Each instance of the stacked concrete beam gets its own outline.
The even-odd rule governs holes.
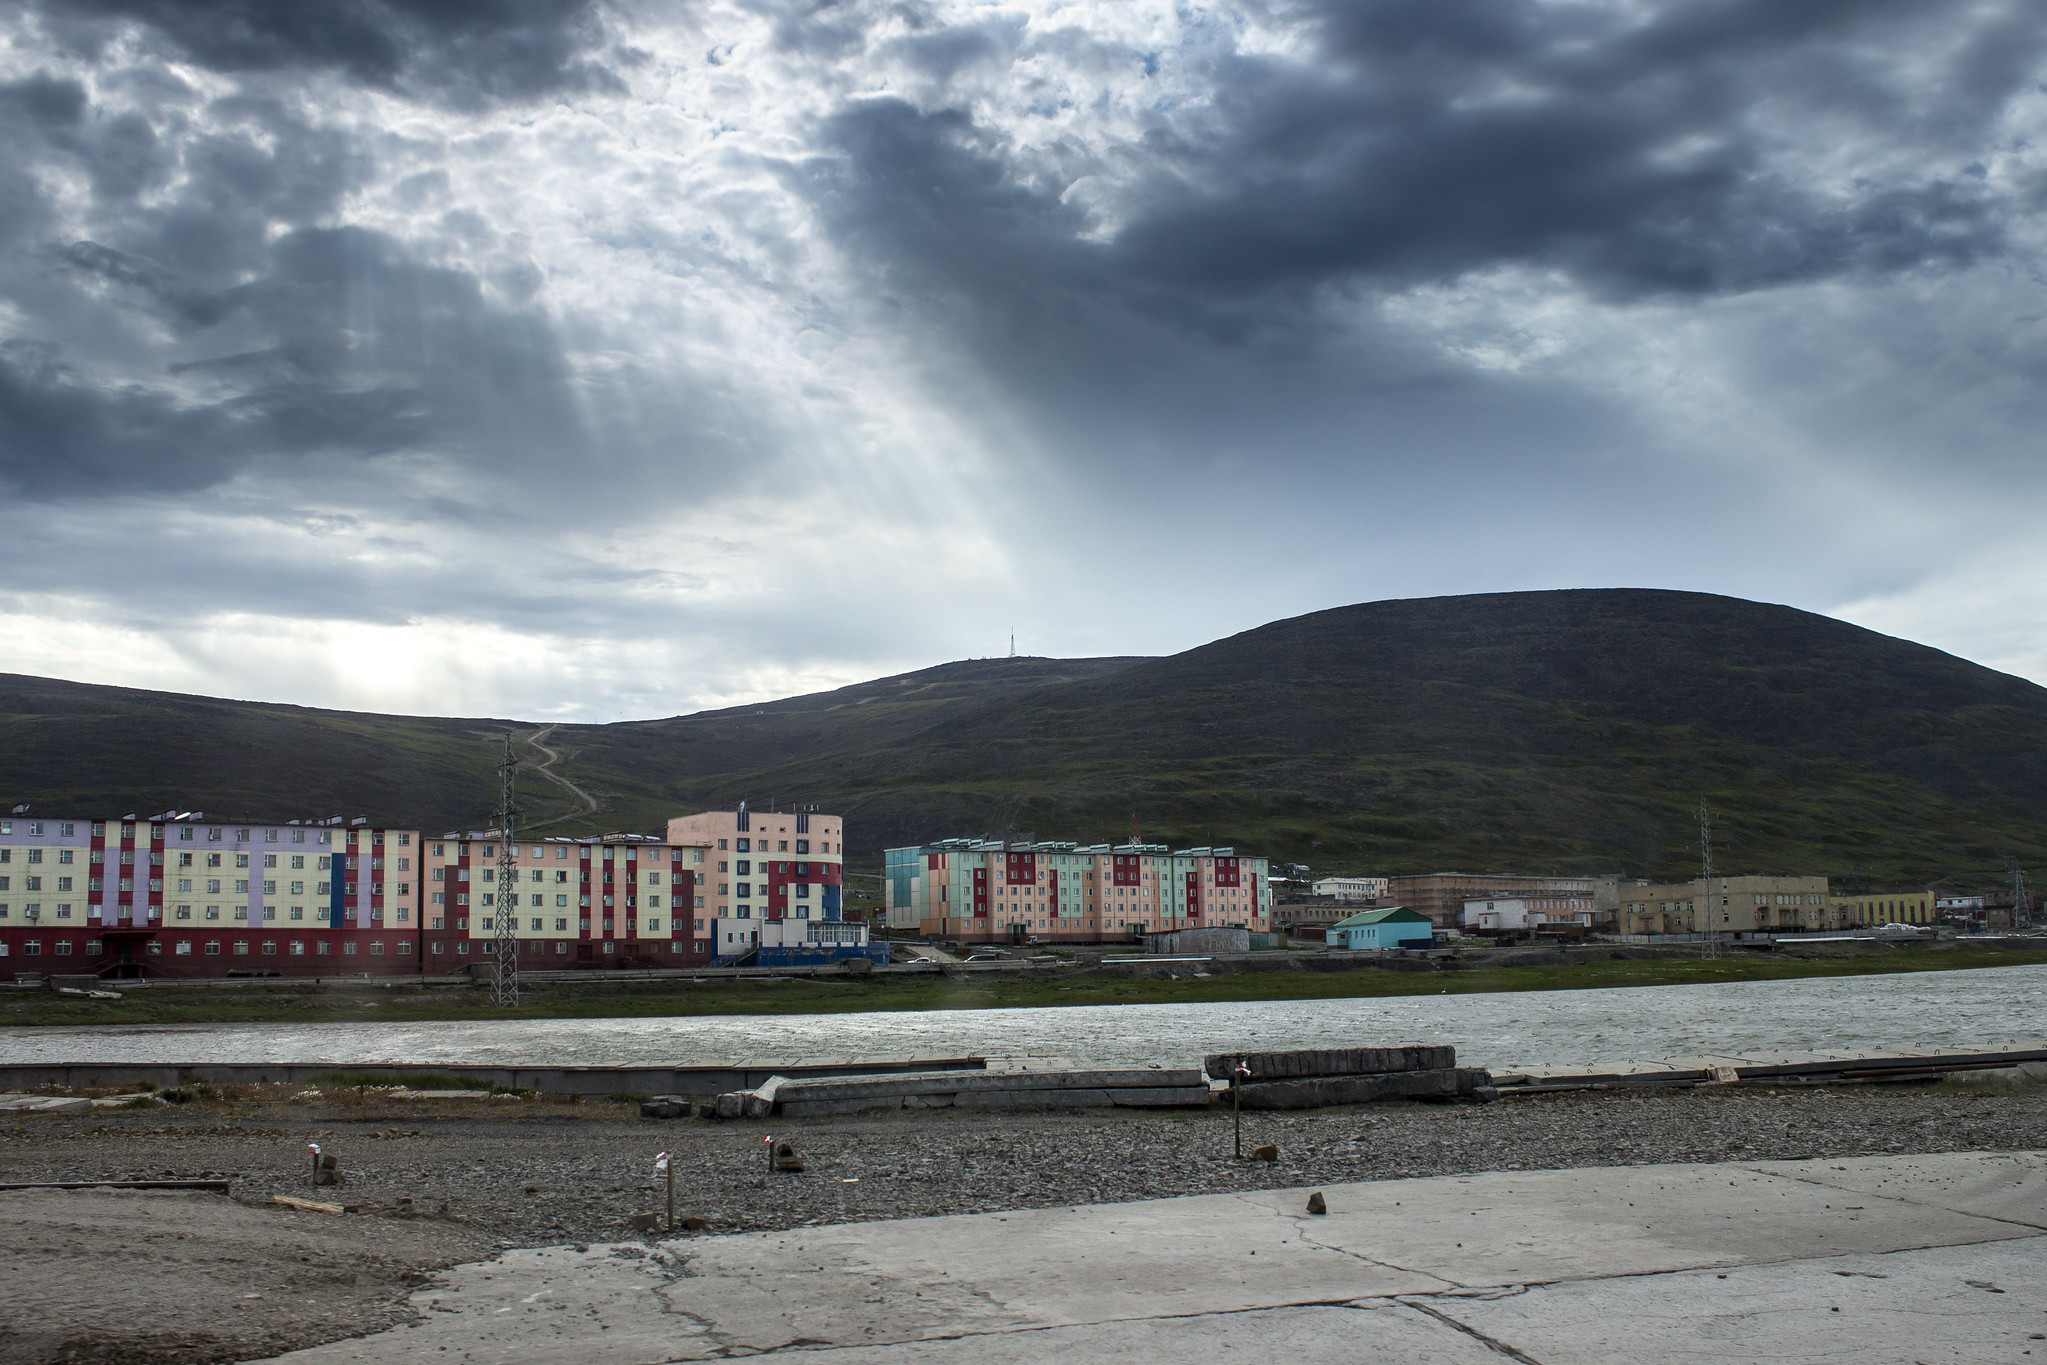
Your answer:
[[[1075,1107],[1199,1107],[1209,1104],[1211,1089],[1198,1069],[1133,1069],[999,1073],[938,1073],[784,1081],[775,1091],[774,1106],[783,1115],[793,1117],[854,1113],[876,1109],[947,1108],[1033,1109]]]
[[[1463,1095],[1489,1099],[1493,1094],[1490,1075],[1484,1069],[1456,1067],[1454,1047],[1441,1044],[1378,1048],[1329,1049],[1211,1055],[1204,1059],[1205,1074],[1219,1080],[1230,1079],[1241,1065],[1250,1073],[1239,1080],[1239,1102],[1247,1109],[1303,1109],[1397,1098],[1452,1098]]]

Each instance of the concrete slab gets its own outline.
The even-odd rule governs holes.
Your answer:
[[[1303,1191],[1280,1191],[1242,1196],[1291,1217],[1304,1236],[1322,1244],[1411,1269],[1465,1288],[1602,1277],[2030,1236],[2027,1228],[1924,1201],[1852,1196],[1818,1182],[1815,1168],[1845,1163],[1786,1162],[1770,1172],[1734,1165],[1678,1165],[1509,1173],[1366,1183],[1325,1188],[1326,1218],[1303,1213]],[[1973,1157],[1919,1158],[1910,1187],[1930,1202],[1952,1190],[1973,1189],[1979,1168]]]
[[[411,1326],[286,1357],[310,1365],[411,1359],[512,1362],[573,1360],[622,1365],[798,1351],[832,1360],[982,1365],[1059,1354],[1075,1362],[1138,1359],[1356,1361],[1739,1359],[1954,1359],[1957,1345],[2014,1360],[2041,1324],[2043,1228],[1994,1210],[2033,1210],[2047,1165],[2039,1155],[1956,1154],[1880,1160],[1520,1172],[1326,1187],[1327,1217],[1305,1214],[1305,1189],[837,1226],[639,1245],[511,1252],[489,1264],[458,1267],[413,1300],[424,1316]]]
[[[1757,1163],[1751,1168],[1766,1174],[1787,1176],[1830,1188],[1937,1207],[2033,1228],[2047,1229],[2047,1160],[2036,1152],[2000,1152]]]
[[[1546,1365],[1636,1365],[1644,1361],[1758,1361],[1784,1365],[1852,1360],[1858,1365],[1921,1365],[1932,1361],[2007,1362],[2047,1358],[2047,1313],[2047,1266],[2037,1239],[1984,1246],[1933,1249],[1708,1272],[1535,1287],[1512,1297],[1478,1301],[1436,1298],[1428,1305],[1457,1324],[1512,1346],[1524,1359]]]

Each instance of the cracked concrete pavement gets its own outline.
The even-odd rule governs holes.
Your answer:
[[[1303,1362],[1628,1362],[1655,1360],[2047,1361],[2047,1158],[2028,1152],[1489,1173],[1326,1186],[1327,1216],[1305,1214],[1306,1188],[857,1224],[649,1243],[525,1249],[450,1271],[414,1296],[416,1323],[279,1357],[306,1365],[410,1359],[487,1362],[575,1360],[620,1365],[799,1352],[831,1362],[926,1362],[943,1365],[1132,1358],[1229,1362],[1252,1352]]]

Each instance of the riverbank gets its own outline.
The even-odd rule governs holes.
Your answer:
[[[1125,966],[1059,965],[1022,972],[765,978],[692,978],[616,981],[594,974],[587,980],[533,982],[524,987],[517,1017],[577,1019],[1043,1008],[1071,1006],[1289,1001],[1710,984],[1982,969],[2040,964],[2047,952],[1954,943],[1866,943],[1783,944],[1773,953],[1736,952],[1704,961],[1692,949],[1596,946],[1563,950],[1473,950],[1452,961],[1397,960],[1387,964],[1308,958],[1164,962]],[[26,988],[0,989],[0,1029],[107,1024],[187,1024],[464,1021],[505,1019],[482,986],[438,982],[330,980],[318,983],[271,981],[127,988],[119,1000],[100,1000]]]
[[[1734,1087],[1551,1095],[1486,1105],[1401,1103],[1244,1117],[1247,1143],[1276,1143],[1278,1163],[1233,1161],[1229,1113],[903,1111],[849,1118],[722,1124],[638,1119],[632,1104],[543,1098],[403,1101],[378,1090],[237,1087],[199,1093],[188,1105],[15,1118],[0,1136],[0,1181],[205,1177],[230,1180],[235,1201],[219,1195],[0,1194],[0,1253],[12,1266],[13,1341],[0,1328],[0,1359],[81,1361],[238,1359],[372,1330],[403,1317],[404,1295],[437,1268],[511,1248],[634,1242],[633,1214],[666,1214],[666,1185],[651,1164],[657,1151],[673,1153],[678,1215],[705,1219],[699,1237],[949,1214],[1052,1208],[1481,1172],[2047,1148],[2047,1087],[1949,1084],[1780,1091]],[[765,1171],[761,1136],[788,1138],[806,1162],[801,1174]],[[309,1142],[338,1157],[345,1183],[316,1189],[306,1185]],[[359,1205],[358,1214],[306,1213],[264,1204],[272,1192]]]

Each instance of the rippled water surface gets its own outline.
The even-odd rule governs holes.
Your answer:
[[[128,1061],[201,1062],[265,1061],[574,1064],[789,1062],[804,1058],[1054,1054],[1085,1064],[1185,1062],[1222,1049],[1430,1042],[1456,1044],[1460,1061],[1496,1067],[1567,1065],[1692,1055],[1907,1047],[1986,1046],[2047,1036],[2047,965],[1995,969],[1689,986],[1336,1000],[767,1016],[388,1023],[259,1024],[15,1029],[0,1034],[0,1062]]]

